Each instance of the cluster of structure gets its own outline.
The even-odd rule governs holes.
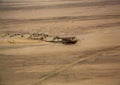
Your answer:
[[[59,43],[68,44],[73,44],[77,43],[78,39],[75,37],[62,37],[56,36],[54,37],[46,34],[40,33],[42,34],[36,33],[32,34],[29,36],[29,39],[37,40],[41,40],[47,42]]]
[[[14,38],[12,37],[17,37],[22,38],[34,40],[39,40],[47,42],[59,43],[66,44],[74,44],[78,42],[78,39],[75,37],[62,37],[56,36],[52,36],[42,33],[16,33],[18,34],[14,33],[16,34],[9,34],[8,33],[9,37]]]

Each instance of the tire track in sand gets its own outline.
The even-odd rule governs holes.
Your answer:
[[[83,58],[81,58],[74,61],[68,64],[61,66],[50,73],[49,73],[45,75],[41,78],[35,81],[31,84],[28,85],[40,85],[45,81],[49,79],[62,72],[72,67],[78,63],[86,61],[95,57],[97,57],[95,55],[99,53],[101,53],[105,51],[109,51],[114,50],[120,48],[120,46],[112,46],[114,47],[109,47],[97,50],[88,51],[82,56],[86,56]]]

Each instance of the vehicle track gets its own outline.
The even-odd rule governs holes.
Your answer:
[[[43,84],[43,82],[49,79],[62,72],[72,67],[78,63],[86,61],[95,57],[97,57],[95,55],[99,53],[101,53],[105,51],[109,51],[114,50],[120,48],[120,46],[112,46],[114,47],[109,47],[97,50],[87,51],[84,55],[83,54],[84,58],[81,58],[74,61],[68,64],[64,65],[63,65],[51,72],[45,75],[41,78],[35,81],[31,84],[28,85],[39,85]]]

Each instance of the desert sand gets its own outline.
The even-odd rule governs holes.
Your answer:
[[[120,26],[120,0],[1,0],[0,3],[0,85],[120,85]],[[15,37],[16,38],[3,37],[7,33],[37,33],[35,32],[45,33],[53,36],[57,36],[66,37],[75,36],[79,41],[75,44],[71,45],[67,45],[59,43],[55,43],[45,42],[38,40],[31,40]],[[7,41],[13,41],[13,39],[15,43],[10,43]]]

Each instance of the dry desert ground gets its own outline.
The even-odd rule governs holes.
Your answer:
[[[0,85],[120,85],[120,0],[0,0]],[[18,37],[11,38],[8,36],[4,36],[7,34],[11,34],[18,33],[22,34],[27,33],[37,33],[35,32],[44,33],[53,36],[69,37],[74,36],[80,40],[75,44],[71,45],[67,45],[59,43],[53,43],[36,40],[25,39]]]

